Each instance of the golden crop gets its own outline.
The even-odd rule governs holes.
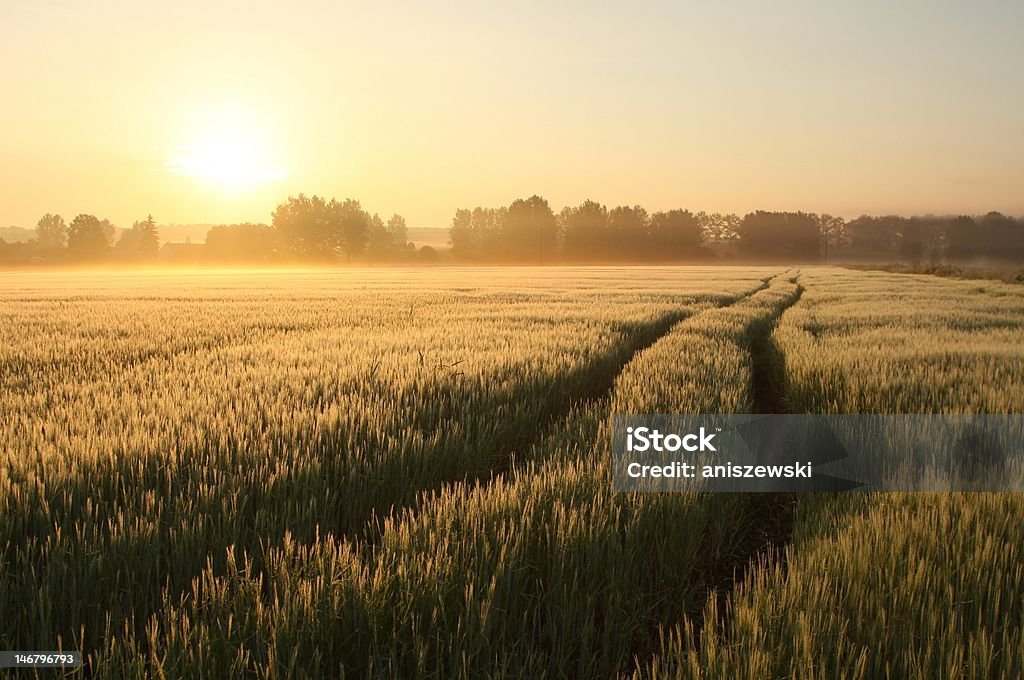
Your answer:
[[[0,591],[0,649],[74,648],[85,652],[94,677],[523,676],[877,676],[889,663],[895,675],[973,673],[1008,677],[1021,668],[1020,504],[1007,497],[807,497],[699,494],[614,494],[609,477],[610,416],[614,413],[718,413],[774,410],[815,411],[913,412],[955,410],[1018,412],[1024,371],[1024,297],[1011,286],[821,269],[671,268],[667,267],[14,274],[0,275]],[[785,562],[772,558],[773,545],[793,532]]]
[[[802,498],[787,558],[762,567],[733,592],[726,626],[705,631],[699,641],[676,632],[643,675],[680,677],[1013,678],[1024,674],[1024,504],[1017,494],[881,494]],[[806,289],[799,304],[785,313],[774,335],[785,357],[792,406],[800,412],[895,413],[1020,413],[1024,408],[1024,298],[1020,288],[996,283],[957,281],[926,277],[811,269],[799,278]],[[704,619],[719,617],[718,603],[711,599]]]

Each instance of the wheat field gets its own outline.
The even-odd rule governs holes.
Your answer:
[[[1017,677],[1024,672],[1024,506],[1014,494],[842,494],[613,494],[610,476],[610,418],[615,413],[1020,413],[1024,405],[1024,292],[1007,284],[819,268],[586,267],[426,269],[1,273],[0,286],[0,648],[81,650],[91,677]]]

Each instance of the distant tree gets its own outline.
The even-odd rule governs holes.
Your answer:
[[[700,222],[695,215],[687,210],[677,209],[664,212],[657,212],[650,216],[649,243],[651,259],[665,259],[694,258],[702,252],[702,244],[704,240],[704,233]]]
[[[512,202],[506,212],[501,231],[502,257],[513,262],[545,263],[554,259],[558,237],[558,223],[550,206],[545,199],[536,194],[526,199],[518,199]]]
[[[648,213],[642,206],[619,206],[610,210],[608,215],[609,233],[609,240],[620,256],[629,259],[645,258],[649,252],[648,232],[650,221]]]
[[[290,197],[276,208],[272,217],[272,223],[278,234],[283,245],[291,255],[303,259],[334,261],[340,254],[350,261],[363,253],[367,245],[372,219],[361,207],[358,201],[347,199],[340,202],[333,199],[328,201],[318,196],[308,197],[301,193],[296,197]]]
[[[138,260],[139,238],[139,233],[136,227],[140,222],[135,222],[132,229],[122,231],[119,238],[113,247],[113,254],[120,260]]]
[[[264,224],[240,223],[242,224],[218,225],[210,228],[207,234],[205,248],[205,258],[211,262],[229,263],[268,263],[277,259],[279,247],[279,233],[273,228]]]
[[[38,245],[42,248],[49,249],[65,248],[68,238],[68,230],[64,220],[60,215],[46,213],[36,224],[36,233]]]
[[[591,261],[610,258],[613,254],[609,241],[608,220],[608,210],[604,205],[588,199],[578,206],[563,208],[558,217],[558,222],[562,244],[561,248],[564,258],[573,261]]]
[[[718,241],[719,238],[714,220],[713,215],[703,211],[698,211],[695,216],[703,235],[703,240],[710,241]]]
[[[156,259],[159,251],[159,235],[151,214],[145,221],[136,221],[131,229],[123,231],[114,248],[114,254],[120,259],[135,261],[152,261]]]
[[[390,242],[395,250],[401,252],[409,252],[413,246],[408,239],[408,231],[405,218],[398,214],[393,214],[388,221],[386,227]]]
[[[137,224],[132,228],[137,228],[139,232],[139,252],[142,259],[147,260],[155,260],[158,254],[160,245],[159,238],[159,233],[152,215],[151,214],[142,222]]]
[[[302,259],[333,259],[336,253],[337,239],[331,224],[331,210],[328,202],[318,196],[308,197],[301,193],[295,197],[289,197],[287,201],[277,206],[272,216],[272,226],[277,231],[283,245],[292,256]]]
[[[490,208],[478,208],[473,209],[471,214],[474,231],[478,234],[481,252],[485,259],[492,260],[503,256],[503,232],[508,211],[508,207]]]
[[[723,215],[721,232],[724,239],[729,240],[738,240],[742,219],[739,215],[730,213]]]
[[[738,232],[742,219],[736,214],[708,213],[701,211],[696,214],[695,218],[699,224],[704,235],[704,241],[721,242],[738,240]]]
[[[924,221],[919,218],[912,218],[902,222],[902,230],[898,233],[899,243],[898,249],[901,260],[908,262],[916,266],[920,264],[924,258],[926,237],[925,232]]]
[[[1004,215],[998,212],[990,212],[979,219],[979,225],[985,244],[983,251],[990,258],[1020,263],[1024,261],[1024,224],[1020,221]]]
[[[100,220],[93,215],[81,214],[74,218],[68,228],[68,251],[75,258],[81,260],[94,260],[103,258],[110,250],[115,229],[108,220]]]
[[[112,223],[108,219],[104,218],[100,222],[101,229],[103,233],[108,246],[113,246],[119,229]]]
[[[421,262],[428,263],[435,263],[439,258],[436,249],[428,245],[423,245],[418,252],[418,257]]]
[[[716,242],[725,240],[719,228],[719,222],[722,217],[720,213],[708,213],[704,211],[700,211],[696,213],[695,218],[700,226],[705,241]]]
[[[739,228],[742,220],[738,215],[732,214],[699,212],[694,216],[703,235],[703,242],[702,249],[707,256],[719,258],[724,257],[736,257],[739,253]]]
[[[472,210],[467,209],[457,209],[449,231],[449,243],[453,257],[463,260],[479,259],[482,255],[480,234],[474,227]]]
[[[895,215],[876,217],[863,215],[847,223],[845,228],[847,245],[846,252],[861,258],[869,258],[881,261],[896,259],[898,252],[899,235],[902,231],[905,218]]]
[[[955,261],[967,260],[976,257],[984,252],[984,242],[981,231],[974,219],[968,216],[960,216],[948,221],[945,232],[947,247],[946,255],[948,259]]]
[[[350,261],[359,256],[366,250],[372,218],[369,214],[362,210],[359,202],[351,199],[339,202],[332,199],[329,205],[329,223],[331,233],[335,234],[335,241],[340,252]]]
[[[757,211],[744,217],[739,229],[740,243],[742,252],[749,257],[777,260],[794,261],[818,261],[822,253],[822,242],[817,215],[799,212],[777,212]]]
[[[466,209],[457,210],[449,230],[449,240],[452,256],[457,259],[467,261],[493,260],[499,257],[501,250],[501,238],[507,210],[503,208],[493,209],[478,207],[472,210]]]
[[[925,261],[934,264],[941,263],[945,249],[945,227],[950,218],[930,216],[914,217],[904,221],[905,225],[900,235],[899,253],[902,259],[918,263]],[[914,245],[914,239],[919,239],[920,247]]]
[[[827,259],[830,255],[838,253],[846,238],[846,221],[841,217],[837,217],[826,213],[817,216],[818,229],[822,239],[823,256]]]
[[[392,260],[409,256],[414,247],[408,240],[408,234],[405,220],[402,216],[395,214],[385,223],[377,213],[370,217],[367,244],[367,255],[372,260]]]
[[[392,251],[390,240],[385,224],[379,215],[375,213],[369,220],[367,235],[367,246],[366,250],[368,257],[372,260],[377,260],[386,259]]]

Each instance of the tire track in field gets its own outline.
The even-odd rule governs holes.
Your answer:
[[[715,566],[708,581],[708,597],[716,600],[717,621],[706,621],[707,608],[703,606],[692,617],[698,648],[704,625],[717,625],[720,630],[727,630],[732,615],[730,598],[738,584],[743,582],[759,567],[775,563],[785,569],[786,548],[792,541],[797,496],[793,493],[747,493],[740,496],[737,511],[730,519],[737,528],[736,538],[726,559]],[[751,360],[751,400],[755,414],[785,414],[790,412],[786,391],[785,357],[772,335],[783,314],[799,302],[804,290],[798,273],[788,278],[798,286],[794,295],[772,318],[756,320],[748,327],[747,346]]]
[[[688,310],[678,309],[641,323],[630,324],[622,329],[623,340],[611,364],[611,370],[605,369],[596,380],[557,399],[537,420],[528,438],[507,440],[501,448],[488,454],[496,457],[498,463],[485,472],[456,479],[442,480],[429,486],[417,488],[417,500],[396,503],[379,515],[362,517],[362,529],[334,533],[345,536],[359,546],[358,550],[364,557],[378,542],[385,518],[401,511],[419,511],[437,491],[452,483],[479,482],[485,486],[508,470],[515,454],[528,451],[580,405],[607,398],[623,370],[640,353],[653,345],[666,335],[680,322],[706,310],[692,314]],[[187,594],[189,585],[206,567],[205,562],[180,571],[190,573],[192,577],[177,577],[173,583],[168,583],[160,597],[139,605],[134,621],[147,622],[164,607],[166,602],[176,603]],[[249,566],[253,574],[267,574],[266,554],[260,546],[257,534],[250,535],[251,526],[246,525],[242,539],[232,546],[237,550],[249,550]],[[721,298],[707,310],[731,306],[767,288],[774,277],[764,277],[759,284],[748,291]],[[220,557],[215,557],[209,564],[215,576],[223,575],[225,568]],[[207,559],[224,546],[210,546],[210,553],[202,557]],[[145,631],[140,628],[134,632],[138,639],[144,639]],[[281,493],[286,491],[291,480],[284,480],[280,488]],[[299,531],[296,536],[301,543],[310,538]],[[267,493],[272,497],[279,489],[273,486]],[[271,537],[269,545],[277,544],[277,537]],[[263,588],[268,588],[271,581],[266,578]],[[270,597],[269,590],[262,594]]]
[[[363,529],[351,537],[358,539],[364,551],[377,543],[387,518],[410,508],[417,511],[429,502],[432,497],[450,484],[477,483],[485,487],[501,475],[508,473],[515,461],[529,459],[529,452],[580,407],[608,398],[626,367],[641,353],[672,332],[677,325],[708,311],[730,307],[768,288],[779,275],[770,275],[762,278],[759,285],[745,292],[719,299],[716,304],[694,313],[678,310],[663,314],[653,321],[638,323],[623,331],[627,338],[611,369],[604,372],[585,388],[565,395],[541,415],[527,437],[509,440],[500,450],[489,452],[486,456],[494,461],[485,472],[466,475],[457,479],[443,479],[430,486],[417,489],[418,499],[410,504],[397,504],[383,512],[367,518]]]
[[[669,602],[665,585],[660,576],[664,575],[674,582],[687,578],[686,570],[680,571],[674,560],[661,558],[644,564],[644,574],[658,582],[654,588],[645,577],[634,583],[631,579],[627,589],[602,590],[609,585],[603,582],[595,590],[590,605],[593,609],[579,619],[579,625],[592,625],[604,630],[606,613],[618,600],[608,594],[624,595],[632,605],[647,613],[636,619],[621,619],[627,625],[615,647],[623,656],[609,668],[624,670],[629,659],[653,655],[657,650],[658,626],[660,622],[679,620],[690,601],[688,596],[683,604]],[[572,562],[574,551],[584,546],[628,545],[637,553],[645,553],[635,534],[631,539],[624,532],[629,522],[628,516],[634,511],[645,512],[643,505],[633,508],[631,503],[605,505],[613,491],[598,480],[601,490],[595,493],[589,485],[580,486],[578,494],[570,489],[559,491],[558,496],[567,504],[592,506],[595,520],[599,525],[605,514],[617,507],[623,513],[610,520],[616,527],[609,533],[590,535],[576,543],[564,545],[544,543],[542,529],[537,539],[523,538],[523,545],[544,545],[555,552],[556,558],[542,558],[532,554],[530,548],[517,547],[512,552],[512,562],[503,566],[478,561],[479,557],[443,547],[439,556],[460,561],[460,567],[472,573],[479,571],[488,575],[478,585],[507,572],[547,574],[551,578],[551,572],[546,559],[558,560],[558,555],[564,552],[567,560]],[[718,311],[744,302],[766,290],[786,274],[765,276],[758,286],[737,295],[725,298],[693,315],[683,315],[678,321],[642,342],[637,342],[627,356],[623,354],[616,370],[606,372],[603,377],[606,384],[603,389],[562,409],[547,411],[543,425],[532,429],[530,441],[524,445],[546,449],[544,442],[552,433],[575,417],[573,410],[583,405],[585,412],[594,407],[600,412],[593,417],[599,421],[610,416],[611,396],[621,381],[620,377],[642,352],[664,341],[668,335],[678,332],[688,333],[688,325],[707,315],[715,315]],[[420,529],[419,518],[426,517],[437,526],[444,526],[455,532],[452,540],[457,543],[468,540],[470,545],[475,540],[461,524],[454,530],[446,523],[439,523],[432,507],[434,498],[429,491],[419,497],[416,503],[405,508],[397,519],[399,524],[387,526],[392,536],[416,534]],[[417,593],[412,599],[427,608],[448,602],[442,609],[455,619],[464,613],[465,604],[453,604],[445,598],[453,583],[447,574],[432,574],[422,579],[415,579]],[[393,560],[388,558],[388,550],[395,550],[396,545],[419,552],[427,559],[422,545],[414,542],[396,544],[394,540],[381,540],[376,527],[370,525],[367,534],[358,538],[357,554],[364,564],[391,565]],[[540,471],[529,466],[512,468],[503,475],[500,470],[473,485],[470,494],[482,493],[487,494],[503,479],[513,478],[515,486],[525,479],[525,488],[529,488],[531,477],[548,475],[543,468],[548,462],[557,463],[544,453],[536,457],[530,456],[529,460],[542,466]],[[434,641],[421,637],[416,628],[399,626],[402,632],[387,631],[384,636],[402,640],[402,645],[424,645],[424,654],[445,654],[449,644],[458,645],[453,636],[461,633],[456,629],[443,629]],[[555,610],[545,603],[545,592],[553,583],[538,576],[529,590],[537,600],[516,612],[531,622],[532,630],[549,630],[544,624]],[[508,650],[491,648],[489,660],[482,662],[482,666],[500,667]],[[407,600],[410,595],[392,595],[385,606],[390,607],[394,603],[416,610]],[[554,637],[547,642],[562,649],[566,643],[560,633],[548,633]],[[543,658],[547,647],[539,646],[535,652]],[[381,554],[375,550],[381,543],[385,546]],[[405,654],[406,647],[400,646],[398,654]],[[595,423],[593,436],[600,436]],[[599,549],[594,554],[599,556],[606,553]],[[533,530],[538,530],[535,525],[525,524]],[[738,330],[745,331],[747,324],[743,324]],[[583,572],[571,572],[582,578]],[[700,595],[701,605],[706,599]],[[616,677],[617,672],[605,676]],[[407,558],[415,562],[417,557]],[[652,516],[655,522],[662,521]]]
[[[746,292],[720,300],[710,307],[691,313],[680,311],[671,312],[661,315],[657,320],[637,326],[629,332],[629,341],[625,344],[622,354],[611,370],[601,375],[589,389],[571,395],[554,409],[550,410],[538,424],[529,440],[510,448],[504,455],[505,464],[491,471],[496,474],[507,471],[516,454],[526,452],[543,440],[552,429],[569,417],[574,410],[582,406],[608,398],[626,367],[640,354],[671,333],[677,325],[707,311],[729,307],[753,296],[759,292],[768,288],[776,276],[762,277],[760,285]]]

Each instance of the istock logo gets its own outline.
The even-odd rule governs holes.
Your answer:
[[[612,414],[612,484],[614,491],[666,493],[677,492],[903,492],[1022,491],[1024,480],[1024,414]]]
[[[706,433],[705,428],[701,426],[698,433],[690,433],[682,436],[672,433],[664,435],[658,430],[645,427],[626,427],[628,452],[645,452],[651,450],[659,452],[676,452],[681,449],[689,452],[706,451],[716,452],[717,451],[711,440],[715,437],[715,433]]]

